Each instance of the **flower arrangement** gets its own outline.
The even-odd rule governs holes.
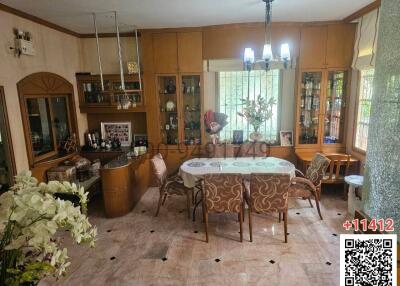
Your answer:
[[[245,118],[249,123],[249,124],[253,126],[254,131],[257,132],[262,124],[266,121],[272,118],[273,113],[272,110],[273,107],[276,103],[275,99],[272,97],[268,100],[260,95],[258,95],[256,100],[242,99],[244,107],[243,108],[243,112],[238,112],[238,115]]]
[[[86,215],[82,213],[79,206],[75,207],[70,201],[65,201],[55,197],[55,193],[65,193],[74,194],[79,197],[82,210],[86,210],[87,204],[87,195],[83,188],[79,188],[73,183],[52,181],[47,184],[43,183],[38,184],[37,180],[31,176],[31,172],[25,171],[15,177],[15,185],[7,192],[0,196],[0,285],[18,285],[26,283],[36,283],[46,276],[51,275],[57,277],[63,275],[69,265],[67,253],[67,249],[61,247],[60,239],[55,237],[58,230],[68,230],[73,240],[78,244],[87,243],[93,248],[98,230],[90,224]]]

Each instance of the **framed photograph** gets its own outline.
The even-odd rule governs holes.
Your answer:
[[[243,130],[233,130],[232,143],[235,144],[243,144]]]
[[[280,131],[280,140],[281,146],[293,146],[293,131]]]
[[[131,122],[101,122],[101,136],[103,140],[111,140],[114,138],[118,138],[121,143],[121,146],[130,146],[132,141],[131,124]]]
[[[134,145],[135,147],[146,146],[147,146],[147,135],[145,134],[134,134],[134,141],[133,139]]]

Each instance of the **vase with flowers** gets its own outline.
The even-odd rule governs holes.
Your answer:
[[[262,141],[262,135],[259,131],[259,129],[264,122],[272,118],[273,114],[272,108],[276,103],[275,99],[271,97],[271,98],[267,99],[259,94],[255,100],[246,99],[242,99],[243,104],[243,108],[242,112],[237,113],[239,116],[244,117],[253,128],[254,131],[250,134],[250,139],[253,141]]]
[[[51,275],[57,277],[64,275],[69,264],[67,253],[67,249],[61,247],[61,239],[58,233],[62,231],[69,231],[72,238],[77,244],[86,243],[93,247],[97,231],[95,227],[90,224],[86,215],[81,212],[86,210],[87,196],[83,188],[79,188],[73,183],[52,181],[48,183],[40,183],[26,170],[15,177],[15,185],[7,192],[0,196],[0,285],[36,285],[43,277]],[[79,198],[80,206],[74,206],[72,202],[59,199],[56,195],[61,193],[74,194]]]

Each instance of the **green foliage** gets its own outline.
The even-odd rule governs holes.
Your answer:
[[[247,119],[249,123],[253,126],[256,133],[261,125],[266,121],[272,118],[273,114],[272,109],[275,104],[276,104],[276,100],[272,97],[268,100],[260,95],[258,95],[256,100],[242,99],[243,105],[244,105],[242,113],[238,112],[238,115],[243,117]]]

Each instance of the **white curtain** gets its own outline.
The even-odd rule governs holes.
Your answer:
[[[354,50],[354,54],[352,67],[359,70],[371,68],[375,67],[376,50],[378,34],[379,13],[379,9],[377,9],[365,15],[357,20],[358,22],[356,38]]]

